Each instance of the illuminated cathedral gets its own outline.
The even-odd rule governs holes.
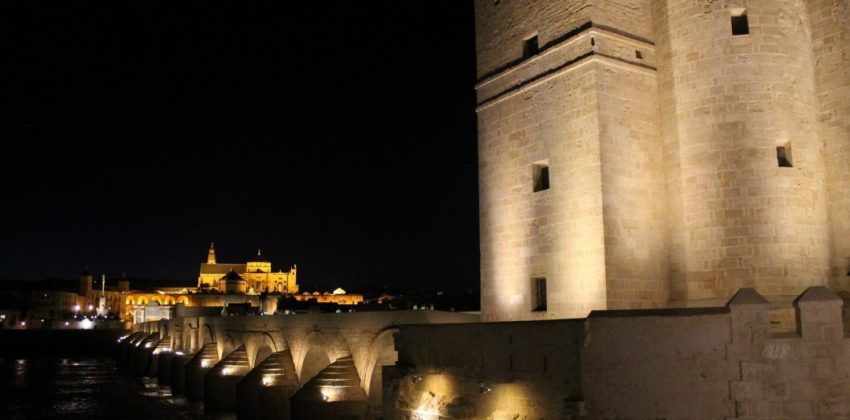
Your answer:
[[[215,253],[214,244],[211,243],[206,263],[201,263],[198,281],[198,289],[216,289],[221,292],[228,293],[243,293],[252,294],[264,292],[276,292],[286,294],[295,294],[299,290],[296,281],[296,266],[294,265],[287,271],[272,272],[272,265],[258,250],[257,255],[245,263],[217,263]]]

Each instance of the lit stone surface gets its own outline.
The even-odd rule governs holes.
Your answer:
[[[547,0],[481,1],[475,1],[478,68],[478,128],[482,303],[482,317],[488,321],[583,317],[592,310],[720,305],[741,288],[755,288],[770,300],[786,303],[810,286],[828,285],[838,290],[850,290],[850,84],[850,9],[846,0],[712,1]],[[747,15],[748,34],[732,35],[732,15]],[[536,191],[536,167],[547,166],[549,188]],[[539,310],[539,282],[545,280],[545,310]],[[772,316],[783,326],[791,320],[777,310]]]
[[[802,418],[850,419],[850,340],[843,335],[842,299],[824,287],[811,287],[794,302],[799,333],[770,333],[770,303],[753,289],[741,291],[724,307],[593,312],[587,319],[453,325],[402,325],[396,340],[400,362],[384,373],[384,419],[541,418],[585,419],[710,419]]]
[[[290,399],[301,386],[296,374],[290,351],[280,351],[271,354],[259,363],[239,384],[237,389],[238,409],[238,418],[243,419],[256,419],[279,418],[284,417],[282,413],[290,413]]]
[[[244,345],[243,345],[228,354],[211,369],[204,374],[204,407],[206,411],[210,411],[232,409],[236,409],[237,395],[237,385],[251,369],[247,352]]]

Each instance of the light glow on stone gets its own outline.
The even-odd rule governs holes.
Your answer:
[[[267,387],[270,386],[274,385],[275,379],[273,375],[267,374],[263,374],[261,380],[262,385]]]

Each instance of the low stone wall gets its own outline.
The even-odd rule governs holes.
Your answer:
[[[594,312],[587,319],[531,322],[401,326],[396,341],[399,364],[384,370],[384,419],[430,418],[439,419],[491,418],[496,419],[548,418],[629,419],[756,419],[850,418],[850,341],[845,337],[841,299],[824,287],[813,287],[795,300],[797,332],[771,334],[770,304],[752,289],[743,289],[723,308]]]

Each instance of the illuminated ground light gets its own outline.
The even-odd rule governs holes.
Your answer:
[[[94,323],[92,320],[88,319],[85,319],[81,321],[81,328],[84,329],[93,329],[94,325]]]
[[[230,367],[225,367],[221,370],[221,374],[225,376],[231,375],[235,373],[236,371],[234,368]]]
[[[153,345],[153,343],[149,342],[144,345],[145,348],[151,348]]]
[[[322,392],[321,397],[323,402],[329,402],[330,397],[329,396],[329,395],[323,392]]]
[[[413,416],[410,418],[413,420],[437,420],[441,418],[440,414],[432,411],[424,410],[413,410],[412,412]]]
[[[175,351],[175,355],[179,356],[183,356],[184,354],[185,353],[181,351],[177,351],[176,353]]]
[[[211,365],[211,361],[207,359],[203,359],[200,363],[201,368],[206,368],[210,366]]]
[[[482,394],[486,394],[490,392],[491,392],[492,389],[490,385],[486,384],[487,383],[480,382],[479,385],[479,393]]]
[[[279,375],[271,374],[263,374],[261,378],[261,382],[263,386],[268,387],[276,385],[277,381],[277,376]]]

